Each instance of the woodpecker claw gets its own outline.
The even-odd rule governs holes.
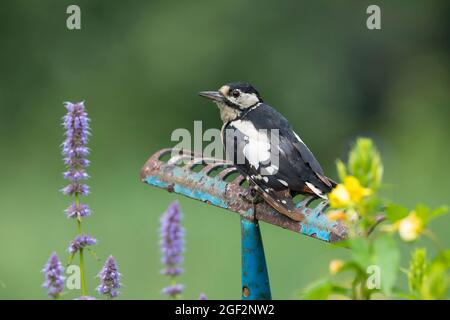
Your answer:
[[[245,201],[252,204],[256,204],[261,202],[263,201],[256,189],[252,186],[251,186],[243,192],[238,194],[240,195],[239,196]]]

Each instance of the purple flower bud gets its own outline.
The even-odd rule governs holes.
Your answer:
[[[74,254],[79,250],[88,246],[96,245],[97,241],[97,240],[88,235],[77,235],[74,240],[71,241],[68,250],[70,254]]]
[[[199,300],[208,300],[206,295],[203,293],[202,292],[199,296]]]
[[[90,189],[88,185],[79,183],[77,182],[72,182],[72,183],[66,186],[66,187],[62,189],[62,193],[66,195],[72,195],[70,196],[77,194],[83,196],[85,196],[89,194],[90,193]]]
[[[64,164],[70,167],[80,166],[81,167],[87,167],[90,165],[90,161],[87,159],[83,158],[79,159],[68,157],[64,157],[63,160],[64,160]]]
[[[64,171],[63,175],[65,179],[73,181],[85,180],[89,178],[89,175],[83,170],[70,170],[65,172]]]
[[[183,292],[184,288],[185,287],[181,284],[177,284],[173,285],[163,288],[162,293],[165,295],[172,296],[170,297],[175,297]]]
[[[109,256],[105,263],[103,268],[99,274],[100,280],[101,280],[100,284],[97,288],[97,291],[101,294],[105,295],[110,299],[119,296],[119,291],[115,290],[121,287],[120,278],[121,274],[118,272],[118,268],[115,260],[113,256]]]
[[[173,202],[161,217],[160,222],[160,249],[162,256],[161,262],[166,266],[162,271],[163,274],[174,275],[180,275],[183,271],[179,265],[183,262],[184,242],[184,230],[181,224],[182,213],[181,213],[178,202]]]
[[[56,253],[53,252],[43,270],[45,277],[45,281],[43,287],[47,289],[48,296],[53,298],[57,298],[64,288],[64,269]]]
[[[77,205],[74,201],[65,211],[66,214],[68,218],[76,218],[89,216],[91,213],[90,209],[88,206],[88,205],[81,203]]]
[[[171,276],[176,276],[182,274],[184,270],[182,268],[178,267],[167,267],[162,270],[161,269],[161,274]]]

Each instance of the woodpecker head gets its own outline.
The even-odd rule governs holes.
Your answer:
[[[250,84],[238,82],[239,83],[231,83],[224,85],[217,91],[204,91],[199,93],[200,96],[210,99],[218,105],[222,120],[225,122],[232,121],[239,117],[244,112],[262,102],[262,100],[258,92]]]

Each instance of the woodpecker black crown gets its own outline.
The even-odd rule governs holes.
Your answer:
[[[235,82],[226,84],[230,89],[228,90],[231,92],[236,89],[244,93],[253,94],[255,94],[258,98],[260,102],[264,102],[263,101],[259,93],[250,83],[244,82]]]

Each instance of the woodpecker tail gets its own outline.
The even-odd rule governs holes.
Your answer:
[[[319,179],[322,183],[323,182],[328,189],[326,193],[329,193],[335,186],[336,188],[337,183],[333,180],[323,175],[316,173],[316,175]]]
[[[313,195],[319,197],[323,199],[328,199],[327,194],[331,192],[333,188],[337,185],[337,183],[331,179],[323,175],[316,173],[316,175],[318,179],[315,184],[314,184],[310,182],[306,182],[301,192],[300,193],[309,195]],[[320,181],[320,184],[316,183]]]
[[[338,183],[331,179],[327,177],[326,178],[331,184],[331,189],[334,189],[338,184]]]

